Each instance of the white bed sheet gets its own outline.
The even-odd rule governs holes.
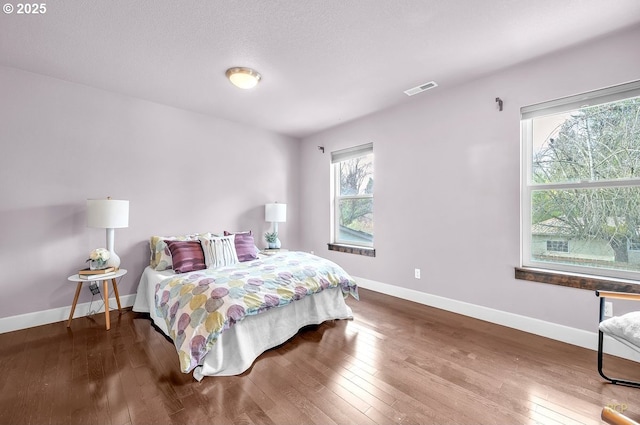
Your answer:
[[[249,316],[222,334],[210,352],[206,355],[203,365],[194,369],[193,376],[199,381],[205,376],[228,376],[241,374],[251,366],[257,357],[265,351],[283,343],[296,334],[301,327],[335,319],[349,319],[353,317],[351,308],[346,304],[340,288],[330,288],[292,303],[283,307],[273,308],[261,314]],[[168,331],[164,319],[156,314],[155,305],[155,285],[167,277],[175,276],[174,270],[157,271],[148,266],[141,276],[133,309],[137,312],[148,313],[156,326],[168,336]]]

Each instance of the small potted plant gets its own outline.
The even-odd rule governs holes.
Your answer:
[[[268,244],[268,248],[270,249],[274,249],[278,248],[277,246],[278,238],[278,234],[275,232],[269,232],[265,233],[265,238]]]

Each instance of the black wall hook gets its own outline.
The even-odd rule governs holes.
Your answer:
[[[501,111],[503,110],[503,100],[498,97],[496,97],[495,100],[498,104],[498,110]]]

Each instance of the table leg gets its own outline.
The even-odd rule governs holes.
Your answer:
[[[109,301],[108,280],[109,279],[104,279],[103,282],[103,294],[104,300],[105,312],[106,330],[110,329],[109,303]]]
[[[112,279],[112,283],[114,290],[114,292],[118,307],[118,310],[121,311],[121,305],[118,291],[117,282],[115,278]]]
[[[67,325],[67,327],[70,327],[71,323],[75,310],[76,306],[79,296],[82,285],[82,282],[78,282],[77,288],[75,294],[70,313]]]

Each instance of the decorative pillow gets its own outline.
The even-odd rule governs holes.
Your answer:
[[[253,260],[258,258],[259,249],[256,247],[252,231],[240,232],[233,232],[224,231],[225,236],[231,235],[235,235],[235,246],[239,262],[241,262]]]
[[[166,243],[171,253],[173,265],[173,268],[176,273],[184,273],[197,270],[201,270],[206,268],[204,253],[200,241],[175,241],[167,240]]]
[[[165,241],[191,241],[198,240],[198,236],[210,236],[210,233],[201,234],[193,234],[174,236],[152,236],[150,239],[150,266],[156,270],[161,271],[173,268],[172,263],[171,253]]]
[[[199,241],[204,252],[205,263],[207,268],[217,268],[235,264],[239,262],[235,247],[235,235],[228,235],[219,237],[213,236],[207,237],[199,236]]]

